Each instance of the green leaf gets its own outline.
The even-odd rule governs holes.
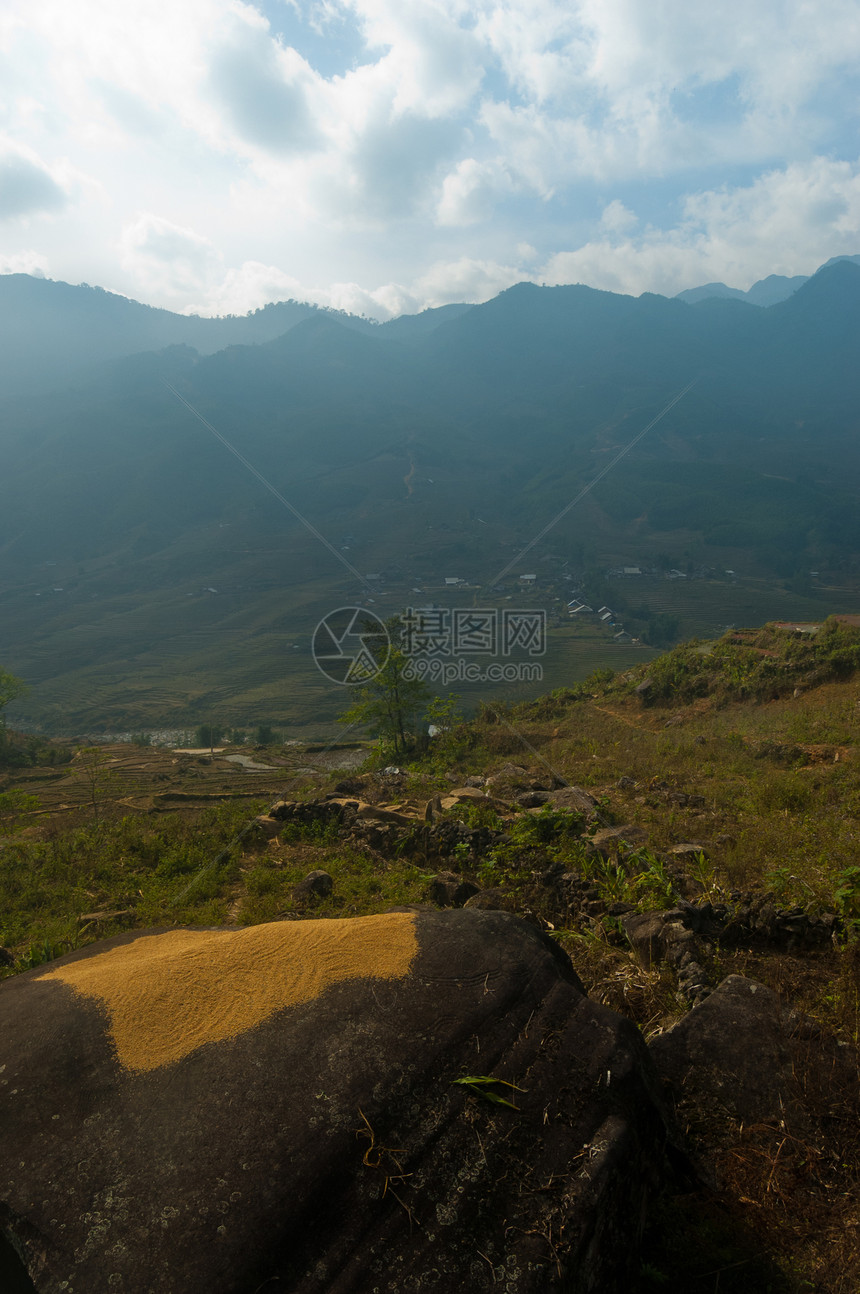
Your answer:
[[[474,1094],[494,1103],[506,1106],[515,1110],[520,1108],[491,1089],[497,1085],[504,1086],[516,1091],[524,1092],[527,1090],[507,1081],[489,1076],[464,1076],[451,1083],[465,1086],[471,1089]]]

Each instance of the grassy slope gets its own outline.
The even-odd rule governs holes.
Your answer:
[[[722,643],[716,651],[676,653],[637,672],[503,710],[504,723],[476,720],[451,751],[413,769],[396,794],[423,798],[472,773],[488,774],[513,761],[539,780],[554,775],[592,790],[609,821],[638,823],[657,852],[683,841],[703,842],[708,857],[692,867],[707,896],[731,905],[738,894],[771,892],[781,905],[841,911],[847,927],[836,943],[808,952],[764,945],[716,947],[707,969],[714,983],[725,974],[743,973],[767,983],[851,1045],[860,1042],[860,958],[850,922],[860,916],[860,874],[856,873],[860,775],[857,747],[860,672],[830,669],[840,650],[856,651],[858,636],[848,632],[815,646],[769,631]],[[0,885],[4,900],[0,939],[18,958],[10,973],[119,930],[152,925],[246,923],[305,914],[291,895],[294,883],[313,868],[325,867],[335,879],[334,894],[313,913],[337,916],[377,912],[397,903],[426,901],[427,885],[439,862],[406,855],[385,860],[320,830],[293,831],[268,845],[237,836],[251,814],[282,792],[302,798],[327,790],[362,753],[278,749],[256,756],[277,766],[268,773],[246,775],[219,759],[126,748],[107,749],[100,764],[79,755],[68,768],[10,773],[0,791],[30,792],[44,803],[1,822]],[[721,1291],[809,1290],[851,1294],[858,1253],[853,1201],[858,1184],[856,1126],[836,1111],[799,1139],[774,1126],[739,1127],[709,1111],[686,1111],[689,1137],[720,1175],[719,1191],[677,1198],[651,1238],[643,1289],[659,1289],[661,1274],[681,1289],[712,1289],[718,1271]],[[599,920],[556,931],[593,996],[632,1017],[647,1035],[670,1025],[683,1010],[669,971],[643,971]],[[542,911],[532,876],[551,857],[588,876],[600,893],[632,899],[642,908],[666,906],[665,876],[655,863],[637,886],[595,871],[575,841],[551,837],[537,847],[525,818],[514,847],[478,863],[477,880],[502,887],[516,906]],[[632,689],[645,673],[677,680],[666,696],[646,706]],[[393,789],[369,779],[367,795],[392,799]]]
[[[339,690],[326,684],[309,655],[314,625],[334,608],[368,599],[346,573],[333,572],[333,560],[304,530],[276,529],[253,538],[214,525],[145,563],[146,569],[101,563],[66,563],[0,574],[3,667],[28,681],[31,693],[14,707],[13,715],[54,733],[189,726],[208,720],[247,727],[265,721],[287,726],[299,737],[323,734],[342,706]],[[755,624],[771,617],[814,619],[858,606],[856,589],[817,588],[804,595],[764,579],[747,576],[738,581],[641,579],[610,581],[604,594],[626,628],[640,633],[640,610],[677,617],[680,635],[715,636],[729,624]],[[406,515],[392,518],[389,544],[403,554],[403,574],[390,577],[375,606],[386,616],[409,605],[505,605],[504,596],[473,587],[453,597],[442,581],[448,573],[479,582],[490,578],[516,551],[500,528],[477,566],[457,549],[445,557],[444,541],[472,541],[464,529],[427,536],[427,552],[416,548]],[[611,631],[592,622],[561,623],[572,585],[563,578],[564,535],[559,537],[557,562],[536,564],[540,582],[526,594],[519,587],[517,569],[506,582],[513,598],[549,610],[551,627],[543,683],[522,688],[521,698],[582,679],[598,667],[625,668],[640,660],[645,649],[616,646]],[[350,556],[362,572],[385,569],[385,553],[371,545]],[[646,563],[654,545],[630,541],[625,558]],[[492,694],[487,687],[471,687],[463,696],[471,704]]]

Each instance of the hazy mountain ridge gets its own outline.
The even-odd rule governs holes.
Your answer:
[[[691,304],[715,298],[729,298],[743,300],[758,307],[769,307],[787,299],[812,277],[803,275],[789,276],[773,274],[755,282],[747,291],[730,287],[719,281],[684,290],[676,294],[675,298]],[[860,264],[860,255],[845,255],[831,258],[818,269],[825,269],[839,261],[846,261]]]
[[[425,335],[442,320],[470,307],[452,305],[379,324],[372,320],[292,300],[271,303],[243,316],[207,317],[179,314],[85,284],[72,285],[22,274],[0,275],[0,383],[5,393],[26,393],[30,385],[63,381],[107,359],[124,357],[140,352],[158,351],[173,345],[191,346],[201,354],[211,354],[234,345],[254,345],[271,341],[303,321],[319,317],[335,318],[353,330],[406,339]]]
[[[758,579],[808,581],[808,569],[855,570],[860,549],[857,349],[860,342],[860,266],[841,260],[819,272],[787,300],[763,311],[731,298],[691,304],[650,294],[632,298],[588,288],[517,285],[487,303],[374,326],[314,309],[275,338],[204,354],[186,343],[89,364],[54,389],[42,382],[6,402],[0,435],[0,661],[44,688],[73,690],[72,675],[101,690],[99,667],[112,661],[117,699],[135,660],[147,676],[176,691],[183,713],[195,714],[207,689],[176,681],[179,668],[164,644],[184,635],[209,634],[205,654],[223,687],[242,694],[241,678],[270,678],[284,633],[298,642],[328,608],[366,593],[166,387],[171,384],[362,572],[390,571],[391,600],[454,575],[485,584],[691,380],[694,387],[528,559],[566,561],[570,571],[651,562],[662,552],[672,566],[739,567]],[[182,638],[187,670],[202,678],[200,639]],[[223,636],[243,633],[253,645],[226,660]],[[541,596],[562,597],[557,579]]]

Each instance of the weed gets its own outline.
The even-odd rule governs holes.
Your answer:
[[[472,829],[486,827],[492,830],[498,830],[503,826],[503,822],[498,813],[491,805],[476,799],[457,805],[446,811],[446,815],[463,822]]]
[[[17,959],[17,969],[22,971],[32,969],[56,959],[68,950],[44,940],[41,944],[31,944],[25,953]]]
[[[8,831],[14,830],[18,825],[18,819],[23,815],[39,809],[41,804],[37,796],[15,789],[0,793],[0,829]]]
[[[860,922],[860,866],[854,866],[846,867],[836,878],[837,884],[834,894],[834,899],[839,913],[846,920],[855,923]]]
[[[490,1076],[464,1076],[451,1082],[467,1087],[473,1094],[478,1095],[492,1103],[506,1106],[516,1111],[519,1107],[495,1090],[499,1085],[520,1092],[525,1092],[526,1090],[510,1082]]]
[[[261,865],[254,868],[246,877],[246,886],[249,894],[258,897],[274,893],[279,889],[279,878],[276,872],[265,866]]]
[[[337,843],[339,839],[339,823],[333,818],[326,821],[319,819],[304,823],[287,823],[279,834],[282,841],[289,844],[304,842],[320,845]]]
[[[719,881],[716,866],[707,856],[704,852],[700,852],[688,862],[687,867],[690,875],[700,888],[702,899],[713,902],[722,898],[724,893],[723,888]]]

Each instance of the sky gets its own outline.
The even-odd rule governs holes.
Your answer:
[[[174,311],[241,315],[270,301],[294,298],[383,319],[454,301],[484,301],[515,282],[582,283],[611,291],[673,293],[714,280],[745,289],[767,274],[809,274],[833,255],[860,253],[860,5],[854,0],[712,0],[705,6],[682,0],[257,0],[4,0],[0,16],[0,270],[94,284]]]

